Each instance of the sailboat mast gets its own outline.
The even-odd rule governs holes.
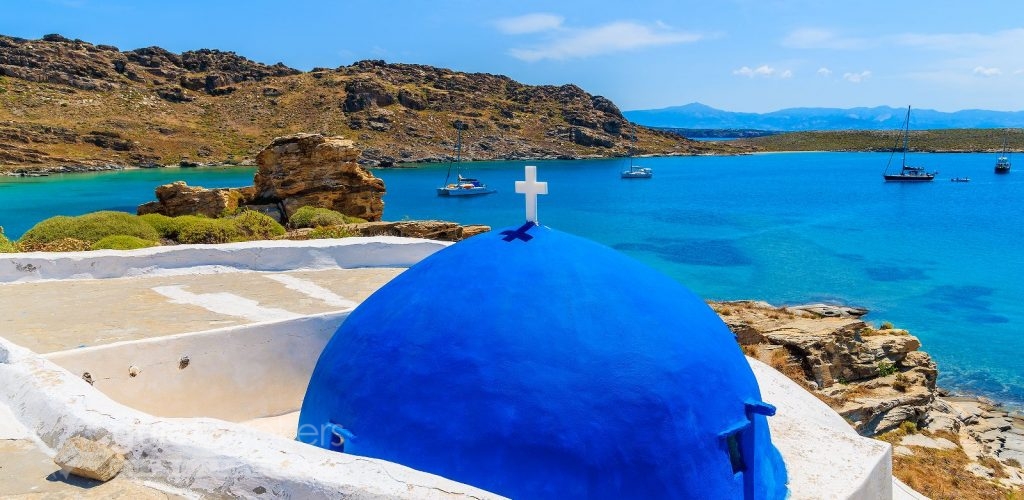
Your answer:
[[[636,129],[635,124],[633,124],[632,131],[631,143],[629,151],[630,163],[630,169],[632,170],[634,158],[636,143],[637,136],[636,135]]]
[[[902,162],[904,167],[906,166],[906,156],[908,147],[909,131],[909,120],[911,107],[909,105],[908,108],[905,120],[905,129],[903,141],[903,158]]]
[[[457,163],[461,161],[461,128],[460,126],[457,130],[457,141],[456,148],[457,154],[456,161]]]

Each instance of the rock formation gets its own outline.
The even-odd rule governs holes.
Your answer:
[[[964,452],[968,471],[982,479],[996,481],[1008,488],[1024,486],[1024,419],[979,398],[943,396],[941,390],[936,388],[937,367],[928,354],[920,350],[920,341],[906,331],[894,328],[876,329],[858,318],[867,313],[865,309],[819,304],[778,308],[764,302],[748,301],[710,303],[736,336],[746,354],[761,359],[803,386],[832,407],[863,435],[874,436],[905,428],[926,430],[930,436],[911,434],[895,441],[897,458],[921,453],[920,448],[948,449],[957,448]]]
[[[147,203],[139,206],[136,212],[140,215],[151,213],[159,213],[170,216],[191,215],[200,215],[213,218],[219,217],[226,213],[234,212],[247,200],[252,199],[253,188],[226,188],[208,189],[200,187],[190,187],[183,181],[178,181],[173,183],[157,187],[155,191],[157,201]]]
[[[259,167],[254,180],[256,203],[281,203],[286,218],[301,206],[313,206],[327,208],[352,216],[371,221],[380,221],[383,211],[383,195],[385,188],[383,181],[356,163],[361,153],[354,146],[352,141],[339,137],[325,138],[318,134],[296,134],[277,138],[257,155],[256,160]]]
[[[736,335],[741,345],[748,346],[747,351],[786,373],[831,403],[861,433],[869,436],[895,429],[903,422],[909,421],[923,426],[926,413],[935,396],[936,366],[927,354],[918,350],[920,341],[903,330],[876,330],[863,321],[848,314],[844,317],[819,305],[778,309],[764,303],[750,302],[728,302],[716,304],[716,309]]]
[[[351,142],[341,137],[326,138],[318,134],[296,134],[277,138],[256,157],[259,167],[254,179],[255,185],[242,188],[226,188],[210,189],[188,186],[182,181],[160,186],[156,190],[157,201],[140,205],[137,210],[138,214],[159,213],[170,216],[199,215],[218,217],[242,208],[257,210],[272,216],[284,223],[299,207],[309,205],[333,210],[370,221],[380,220],[383,212],[382,196],[385,191],[384,182],[353,161],[360,155]]]
[[[345,138],[302,133],[277,138],[257,155],[258,170],[254,179],[255,186],[211,189],[188,186],[183,180],[155,188],[157,200],[138,206],[137,214],[160,213],[168,216],[199,215],[215,218],[244,209],[257,210],[285,223],[297,209],[303,206],[326,208],[370,222],[345,225],[345,230],[359,236],[397,236],[452,241],[458,241],[490,230],[490,226],[460,224],[442,221],[416,221],[382,222],[384,182],[355,162],[360,152]],[[305,238],[313,229],[302,229],[292,232],[292,238]]]

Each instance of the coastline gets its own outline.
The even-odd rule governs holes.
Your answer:
[[[240,161],[190,162],[186,165],[178,164],[122,164],[106,163],[93,165],[88,163],[76,164],[59,163],[55,164],[0,164],[0,175],[15,177],[28,177],[61,174],[88,173],[127,170],[154,169],[237,167],[256,167],[253,157]],[[864,149],[795,149],[773,150],[755,147],[749,150],[733,152],[718,152],[714,151],[697,153],[675,152],[644,154],[636,154],[633,158],[709,157],[727,157],[757,155],[814,153],[889,153],[891,149],[868,148]],[[562,160],[567,161],[627,158],[622,154],[608,155],[549,155],[484,158],[464,158],[463,162],[509,162]],[[448,162],[447,158],[425,157],[409,161],[393,162],[382,162],[374,159],[362,158],[360,162],[365,168],[396,169],[413,169],[422,164],[442,164]],[[1001,152],[989,149],[919,149],[911,152],[915,154],[947,154],[951,153],[966,154],[997,154]]]
[[[958,470],[950,470],[950,486],[956,491],[975,493],[998,482],[1001,489],[1019,492],[1024,485],[1024,416],[984,397],[950,394],[935,386],[939,369],[912,333],[884,324],[878,327],[861,320],[868,309],[822,303],[777,307],[759,300],[708,302],[732,330],[745,354],[768,364],[835,410],[861,435],[888,442],[894,446],[893,474],[922,494],[943,496],[941,488],[924,478],[926,465],[936,461]]]

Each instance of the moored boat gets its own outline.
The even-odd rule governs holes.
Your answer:
[[[1004,136],[1003,149],[1001,154],[998,158],[994,169],[995,173],[1000,174],[1010,173],[1009,172],[1011,168],[1011,163],[1009,157],[1007,146],[1007,141]]]
[[[899,146],[894,147],[885,171],[883,177],[885,181],[909,181],[913,182],[930,181],[934,179],[937,172],[927,172],[924,167],[907,165],[906,159],[909,137],[909,133],[910,105],[908,108],[903,128],[902,143],[902,162],[900,170],[896,173],[889,173],[889,168],[892,162],[892,159],[896,152],[900,150]]]
[[[650,168],[637,166],[633,164],[633,157],[636,139],[635,125],[633,131],[632,141],[629,152],[629,156],[630,164],[627,170],[621,171],[621,178],[626,179],[634,179],[651,178],[653,175],[653,170]]]
[[[458,133],[456,144],[456,158],[454,163],[456,174],[456,182],[449,182],[452,171],[452,166],[450,163],[444,186],[436,188],[437,196],[469,196],[489,194],[496,192],[496,190],[488,187],[481,181],[475,178],[463,177],[461,173],[461,144],[462,146],[461,136],[462,126],[460,122],[457,126]]]

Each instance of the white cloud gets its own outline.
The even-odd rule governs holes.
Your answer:
[[[616,22],[596,27],[585,29],[560,29],[557,36],[543,45],[530,48],[517,48],[509,50],[509,54],[519,59],[530,62],[546,59],[561,60],[585,57],[630,50],[646,47],[695,42],[703,38],[701,35],[671,30],[659,25],[651,27],[631,22]]]
[[[782,45],[789,48],[808,49],[833,49],[848,50],[867,48],[870,44],[867,39],[840,36],[833,32],[828,30],[816,28],[804,28],[793,31],[783,38]]]
[[[988,77],[1000,76],[1003,72],[998,68],[994,67],[990,67],[976,66],[973,70],[973,74]]]
[[[553,30],[559,28],[564,20],[562,17],[556,15],[543,13],[534,13],[516,17],[499,19],[495,23],[500,32],[507,34],[523,34],[534,33]]]
[[[825,67],[822,67],[817,70],[817,74],[824,77],[828,77],[831,76],[832,72],[829,68]]]
[[[848,72],[843,74],[843,79],[852,83],[858,84],[867,79],[871,76],[871,71],[865,70],[858,73],[852,73]]]
[[[785,79],[791,78],[793,75],[792,71],[787,69],[780,71],[773,67],[766,65],[762,65],[756,68],[751,68],[746,66],[733,70],[732,74],[749,78],[760,77],[764,78],[773,77]]]

